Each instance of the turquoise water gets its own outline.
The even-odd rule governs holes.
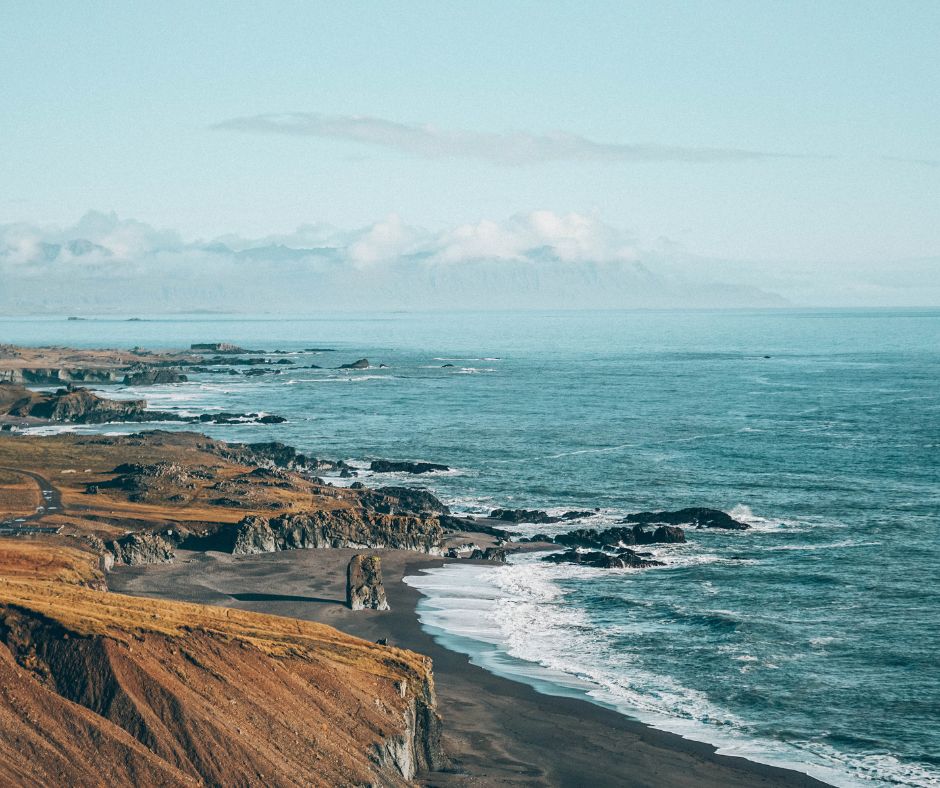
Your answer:
[[[180,347],[196,341],[225,341],[269,349],[337,348],[337,353],[289,356],[302,364],[337,365],[363,356],[389,367],[353,373],[295,368],[270,379],[203,375],[186,384],[124,392],[147,395],[157,408],[264,410],[289,417],[283,426],[210,427],[212,435],[240,440],[279,439],[321,456],[367,461],[370,457],[421,459],[450,464],[456,471],[419,479],[460,510],[482,512],[494,505],[602,509],[587,525],[604,525],[631,511],[692,506],[722,507],[755,525],[744,533],[691,532],[689,544],[658,549],[666,568],[639,572],[553,566],[526,557],[507,567],[452,567],[412,581],[428,593],[421,616],[441,638],[497,671],[571,687],[635,716],[753,757],[796,765],[839,784],[937,784],[940,779],[940,530],[940,311],[627,312],[524,314],[398,314],[300,319],[175,317],[143,322],[0,319],[0,341],[105,346]]]

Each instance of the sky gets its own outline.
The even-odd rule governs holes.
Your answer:
[[[736,277],[800,303],[813,303],[813,271],[837,299],[839,282],[874,272],[883,280],[898,265],[924,292],[889,295],[857,281],[847,302],[917,302],[940,292],[940,2],[558,2],[140,3],[4,1],[0,6],[0,265],[0,285],[14,281],[10,260],[22,258],[26,234],[36,243],[60,242],[92,210],[174,235],[187,245],[230,236],[256,240],[290,236],[300,226],[331,227],[331,248],[345,249],[353,236],[387,233],[379,256],[442,255],[443,237],[473,237],[460,259],[534,260],[533,249],[549,247],[558,259],[578,260],[713,261],[725,281]]]

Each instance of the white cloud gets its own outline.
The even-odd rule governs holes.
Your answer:
[[[319,224],[306,225],[289,234],[248,238],[232,235],[209,240],[184,241],[177,232],[108,214],[89,213],[73,226],[62,228],[23,224],[0,225],[0,309],[8,312],[181,311],[196,309],[311,312],[324,309],[491,308],[566,308],[778,306],[787,302],[824,305],[927,305],[940,303],[940,260],[858,265],[726,261],[698,258],[661,240],[652,248],[621,230],[585,214],[542,210],[498,220],[485,219],[434,232],[410,225],[396,214],[361,229],[345,231]]]
[[[210,128],[223,131],[299,136],[341,140],[382,147],[430,159],[447,158],[481,159],[499,165],[523,165],[556,161],[603,162],[684,162],[688,163],[733,162],[784,157],[793,158],[787,154],[734,148],[708,147],[687,147],[648,143],[608,143],[595,141],[579,135],[558,131],[542,134],[524,132],[500,133],[442,129],[433,125],[405,123],[369,116],[330,115],[310,112],[289,112],[236,117],[213,124]]]

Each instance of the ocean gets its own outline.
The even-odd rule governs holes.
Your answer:
[[[226,440],[281,440],[315,455],[366,465],[371,458],[419,459],[448,464],[450,472],[417,477],[377,476],[372,483],[403,482],[430,489],[458,511],[480,514],[496,507],[599,510],[577,527],[605,527],[630,512],[703,506],[723,509],[754,526],[746,532],[688,531],[688,544],[653,546],[666,567],[646,570],[602,570],[544,563],[531,553],[494,566],[452,564],[407,580],[426,594],[418,610],[424,626],[443,643],[485,667],[555,693],[579,695],[654,725],[753,759],[798,768],[837,785],[940,785],[940,310],[763,310],[722,312],[401,313],[307,317],[170,316],[148,319],[1,318],[0,342],[173,349],[211,340],[285,352],[295,364],[272,376],[193,375],[187,384],[104,391],[147,398],[155,408],[187,412],[263,410],[289,419],[281,425],[206,426],[204,431]],[[374,365],[366,371],[339,371],[331,368],[365,356]],[[519,525],[522,534],[576,527]],[[104,425],[83,430],[134,431],[139,425]]]

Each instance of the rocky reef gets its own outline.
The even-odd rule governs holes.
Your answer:
[[[751,527],[746,523],[736,520],[724,511],[701,507],[691,507],[674,511],[644,512],[631,514],[624,518],[623,522],[628,523],[676,525],[686,525],[698,528],[713,528],[733,530],[745,530]]]
[[[381,611],[388,610],[389,606],[382,580],[381,559],[378,555],[368,555],[356,554],[350,561],[347,567],[346,599],[348,607],[353,610],[373,609]]]
[[[598,568],[646,568],[665,565],[664,563],[653,559],[646,554],[641,554],[627,548],[620,549],[615,554],[599,551],[581,551],[575,548],[561,553],[553,553],[542,558],[543,561],[554,563],[569,563]]]
[[[450,471],[449,467],[445,465],[427,462],[402,461],[380,460],[373,460],[370,465],[370,470],[379,473],[404,473],[416,475],[435,472]]]

